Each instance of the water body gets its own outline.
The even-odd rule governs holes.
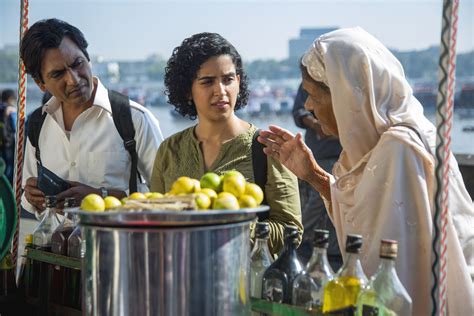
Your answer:
[[[455,111],[453,122],[453,126],[451,134],[452,140],[451,149],[456,154],[474,154],[474,132],[467,132],[462,129],[466,127],[474,126],[474,115],[469,116],[457,114]],[[163,107],[151,107],[149,108],[159,120],[164,137],[168,137],[175,133],[184,129],[197,123],[197,121],[192,121],[188,119],[176,117],[170,113],[171,106],[165,106]],[[247,121],[255,125],[260,128],[267,128],[269,124],[275,124],[285,128],[294,133],[305,131],[296,126],[291,113],[287,115],[273,115],[257,117],[242,117]],[[433,110],[425,112],[425,114],[435,125],[435,112]]]

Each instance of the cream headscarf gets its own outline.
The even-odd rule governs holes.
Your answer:
[[[317,39],[303,57],[302,62],[313,79],[325,83],[331,90],[333,108],[337,123],[340,140],[343,148],[340,161],[335,171],[335,176],[341,176],[352,170],[357,164],[377,143],[381,135],[392,125],[403,122],[416,127],[424,134],[431,146],[435,146],[435,129],[432,123],[425,118],[421,104],[413,96],[412,90],[405,78],[402,66],[389,50],[375,38],[360,27],[342,29],[326,34]]]

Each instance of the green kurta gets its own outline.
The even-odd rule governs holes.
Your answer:
[[[252,138],[257,128],[252,125],[247,132],[237,136],[233,139],[222,144],[220,151],[210,169],[206,170],[200,143],[194,134],[194,126],[175,134],[163,141],[158,150],[154,165],[151,183],[151,190],[162,193],[167,192],[171,189],[172,184],[178,177],[183,176],[199,179],[207,172],[211,171],[220,174],[233,169],[237,170],[243,174],[247,181],[254,182],[254,175],[252,161]],[[273,158],[268,157],[267,178],[267,183],[264,190],[265,197],[270,209],[269,217],[266,221],[270,224],[270,230],[269,249],[274,254],[278,254],[284,244],[284,225],[294,225],[298,227],[301,235],[303,230],[301,222],[301,214],[297,177]],[[254,222],[251,226],[252,241],[254,237],[253,229],[255,225]]]

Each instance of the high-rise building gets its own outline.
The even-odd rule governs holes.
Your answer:
[[[289,58],[300,58],[308,48],[314,40],[323,34],[336,30],[339,27],[328,27],[324,28],[304,28],[300,30],[300,34],[298,38],[290,39],[289,42]]]

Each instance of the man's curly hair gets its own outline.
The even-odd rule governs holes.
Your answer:
[[[194,102],[188,102],[191,94],[192,84],[197,77],[197,73],[203,63],[213,57],[223,55],[229,55],[234,63],[237,73],[240,77],[239,93],[236,100],[235,110],[242,108],[247,104],[249,93],[247,79],[243,69],[243,65],[241,57],[233,45],[220,35],[216,33],[209,33],[205,32],[196,34],[184,40],[179,46],[174,49],[165,69],[165,84],[166,88],[165,93],[168,97],[168,103],[175,105],[175,110],[185,117],[187,116],[194,120],[197,116],[197,111]]]

